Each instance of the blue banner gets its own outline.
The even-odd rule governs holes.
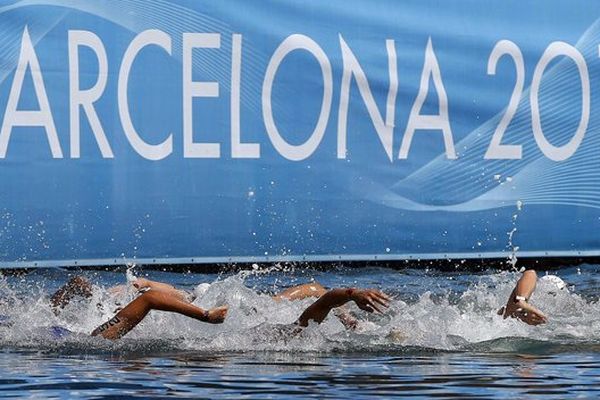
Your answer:
[[[188,263],[275,260],[373,260],[538,256],[600,255],[600,138],[599,3],[584,1],[485,1],[305,0],[301,1],[5,0],[0,6],[0,267],[23,266],[113,264],[135,260],[147,263]]]

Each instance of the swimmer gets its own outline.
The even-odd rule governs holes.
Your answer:
[[[51,307],[55,314],[57,314],[59,310],[64,308],[67,305],[77,296],[88,298],[92,297],[92,286],[84,277],[76,276],[56,291],[50,299]]]
[[[193,299],[190,294],[165,283],[153,281],[143,278],[138,278],[131,284],[142,293],[121,310],[111,319],[94,330],[92,336],[99,335],[107,339],[115,340],[121,338],[143,320],[150,310],[157,310],[174,312],[209,323],[222,323],[227,315],[227,306],[217,307],[210,310],[205,310],[192,304]],[[296,326],[307,327],[310,321],[321,323],[333,309],[337,309],[351,301],[355,302],[359,308],[365,311],[382,313],[389,305],[390,297],[377,290],[348,288],[327,290],[318,283],[310,283],[287,289],[273,297],[277,301],[284,300],[296,300],[312,297],[318,298],[300,316],[296,322]],[[59,290],[52,298],[65,299],[65,301],[55,301],[50,303],[62,308],[77,295],[88,297],[88,290],[91,286],[84,278],[76,277]],[[342,311],[337,315],[347,328],[354,328],[357,322],[346,312]]]
[[[107,339],[114,340],[121,338],[141,322],[151,310],[157,310],[178,313],[207,323],[216,324],[222,323],[227,315],[228,307],[222,306],[206,310],[191,304],[185,293],[167,284],[138,279],[133,283],[134,287],[140,291],[140,295],[129,303],[105,323],[96,328],[90,335],[95,336],[101,336]],[[91,285],[84,277],[74,277],[51,297],[51,306],[57,312],[59,308],[63,308],[77,296],[87,298],[91,297]]]
[[[350,288],[326,290],[318,281],[289,288],[271,297],[276,301],[287,300],[293,301],[313,297],[318,299],[305,310],[297,320],[296,324],[303,327],[307,326],[310,321],[321,323],[333,309],[337,311],[336,315],[347,328],[352,329],[356,327],[357,321],[345,310],[340,307],[353,300],[361,310],[382,313],[389,305],[390,298],[382,292],[372,289],[358,289]],[[132,284],[137,290],[160,290],[170,292],[173,296],[177,296],[183,301],[190,301],[190,294],[165,283],[153,281],[143,278],[138,278]]]
[[[272,297],[276,302],[284,299],[293,301],[313,297],[318,299],[304,311],[298,319],[296,324],[302,327],[306,327],[310,321],[321,323],[334,308],[336,316],[347,329],[356,329],[358,322],[343,306],[350,301],[354,301],[360,309],[372,313],[374,312],[381,313],[389,307],[390,298],[380,291],[373,289],[357,289],[351,288],[326,290],[322,285],[317,282],[312,282],[287,289]]]
[[[498,315],[502,315],[504,319],[509,317],[518,319],[530,325],[538,325],[546,323],[548,319],[541,311],[528,302],[536,287],[537,275],[534,270],[526,270],[518,281],[509,298],[506,305],[498,311]]]

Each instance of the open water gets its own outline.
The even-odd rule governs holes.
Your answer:
[[[326,271],[292,268],[275,268],[226,274],[184,274],[150,271],[136,267],[126,273],[85,271],[81,272],[94,283],[93,299],[73,302],[57,316],[48,308],[48,297],[75,273],[58,269],[38,270],[27,275],[0,277],[0,398],[150,398],[154,397],[193,398],[370,398],[377,395],[386,396],[468,398],[600,398],[600,265],[583,265],[551,271],[568,283],[564,290],[542,278],[531,301],[549,316],[549,324],[532,327],[511,319],[503,320],[495,311],[504,303],[520,274],[516,272],[442,272],[435,270],[394,270],[379,268],[338,268]],[[134,296],[132,289],[115,295],[109,288],[126,282],[134,275],[164,281],[192,291],[202,282],[195,304],[205,307],[229,304],[229,316],[223,325],[211,325],[172,314],[156,311],[118,343],[90,337],[89,332],[112,316],[115,309]],[[354,306],[349,309],[361,320],[358,331],[347,331],[332,314],[322,325],[312,325],[293,337],[279,326],[292,323],[312,300],[275,302],[269,297],[279,290],[316,279],[327,287],[377,287],[395,298],[385,315],[367,315]],[[62,336],[50,329],[53,325],[68,328],[73,334]]]

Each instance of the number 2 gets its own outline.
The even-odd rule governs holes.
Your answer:
[[[517,75],[515,85],[506,111],[496,129],[493,136],[489,147],[484,155],[484,159],[521,159],[522,155],[522,146],[501,144],[502,138],[510,122],[516,113],[524,86],[525,80],[525,67],[522,53],[518,46],[513,42],[508,40],[502,40],[497,43],[492,52],[488,61],[488,67],[487,71],[488,75],[495,75],[497,63],[502,56],[509,55],[514,60]]]

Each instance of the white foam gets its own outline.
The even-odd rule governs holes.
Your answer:
[[[205,308],[229,304],[229,315],[222,325],[211,325],[171,313],[151,312],[147,318],[121,341],[113,344],[102,339],[87,337],[90,331],[113,316],[115,300],[104,287],[94,287],[92,300],[71,302],[59,315],[54,315],[48,305],[48,294],[43,289],[12,287],[0,279],[0,288],[7,301],[0,305],[0,313],[10,317],[11,326],[0,326],[0,347],[8,344],[19,347],[46,348],[53,345],[39,328],[58,325],[80,334],[60,340],[76,347],[83,346],[117,348],[128,346],[136,348],[149,341],[160,341],[175,349],[206,351],[252,351],[256,350],[313,351],[368,351],[388,349],[390,345],[422,347],[453,350],[460,349],[466,345],[515,336],[532,339],[564,342],[565,338],[582,338],[588,340],[600,340],[600,304],[587,301],[577,294],[571,293],[553,276],[540,278],[537,290],[530,301],[549,316],[549,324],[533,327],[512,319],[504,320],[495,313],[506,301],[520,274],[506,272],[484,277],[480,283],[475,283],[457,298],[450,293],[442,296],[423,293],[416,301],[406,302],[394,300],[385,315],[367,314],[352,304],[348,307],[361,321],[356,331],[347,331],[332,313],[321,325],[313,324],[299,334],[292,335],[289,327],[314,299],[298,301],[276,301],[266,294],[257,293],[245,285],[243,273],[210,283],[202,283],[195,288],[198,297],[194,303]]]
[[[564,290],[567,286],[567,284],[559,277],[555,275],[545,275],[540,278],[540,282],[547,282],[555,288],[559,290]]]

